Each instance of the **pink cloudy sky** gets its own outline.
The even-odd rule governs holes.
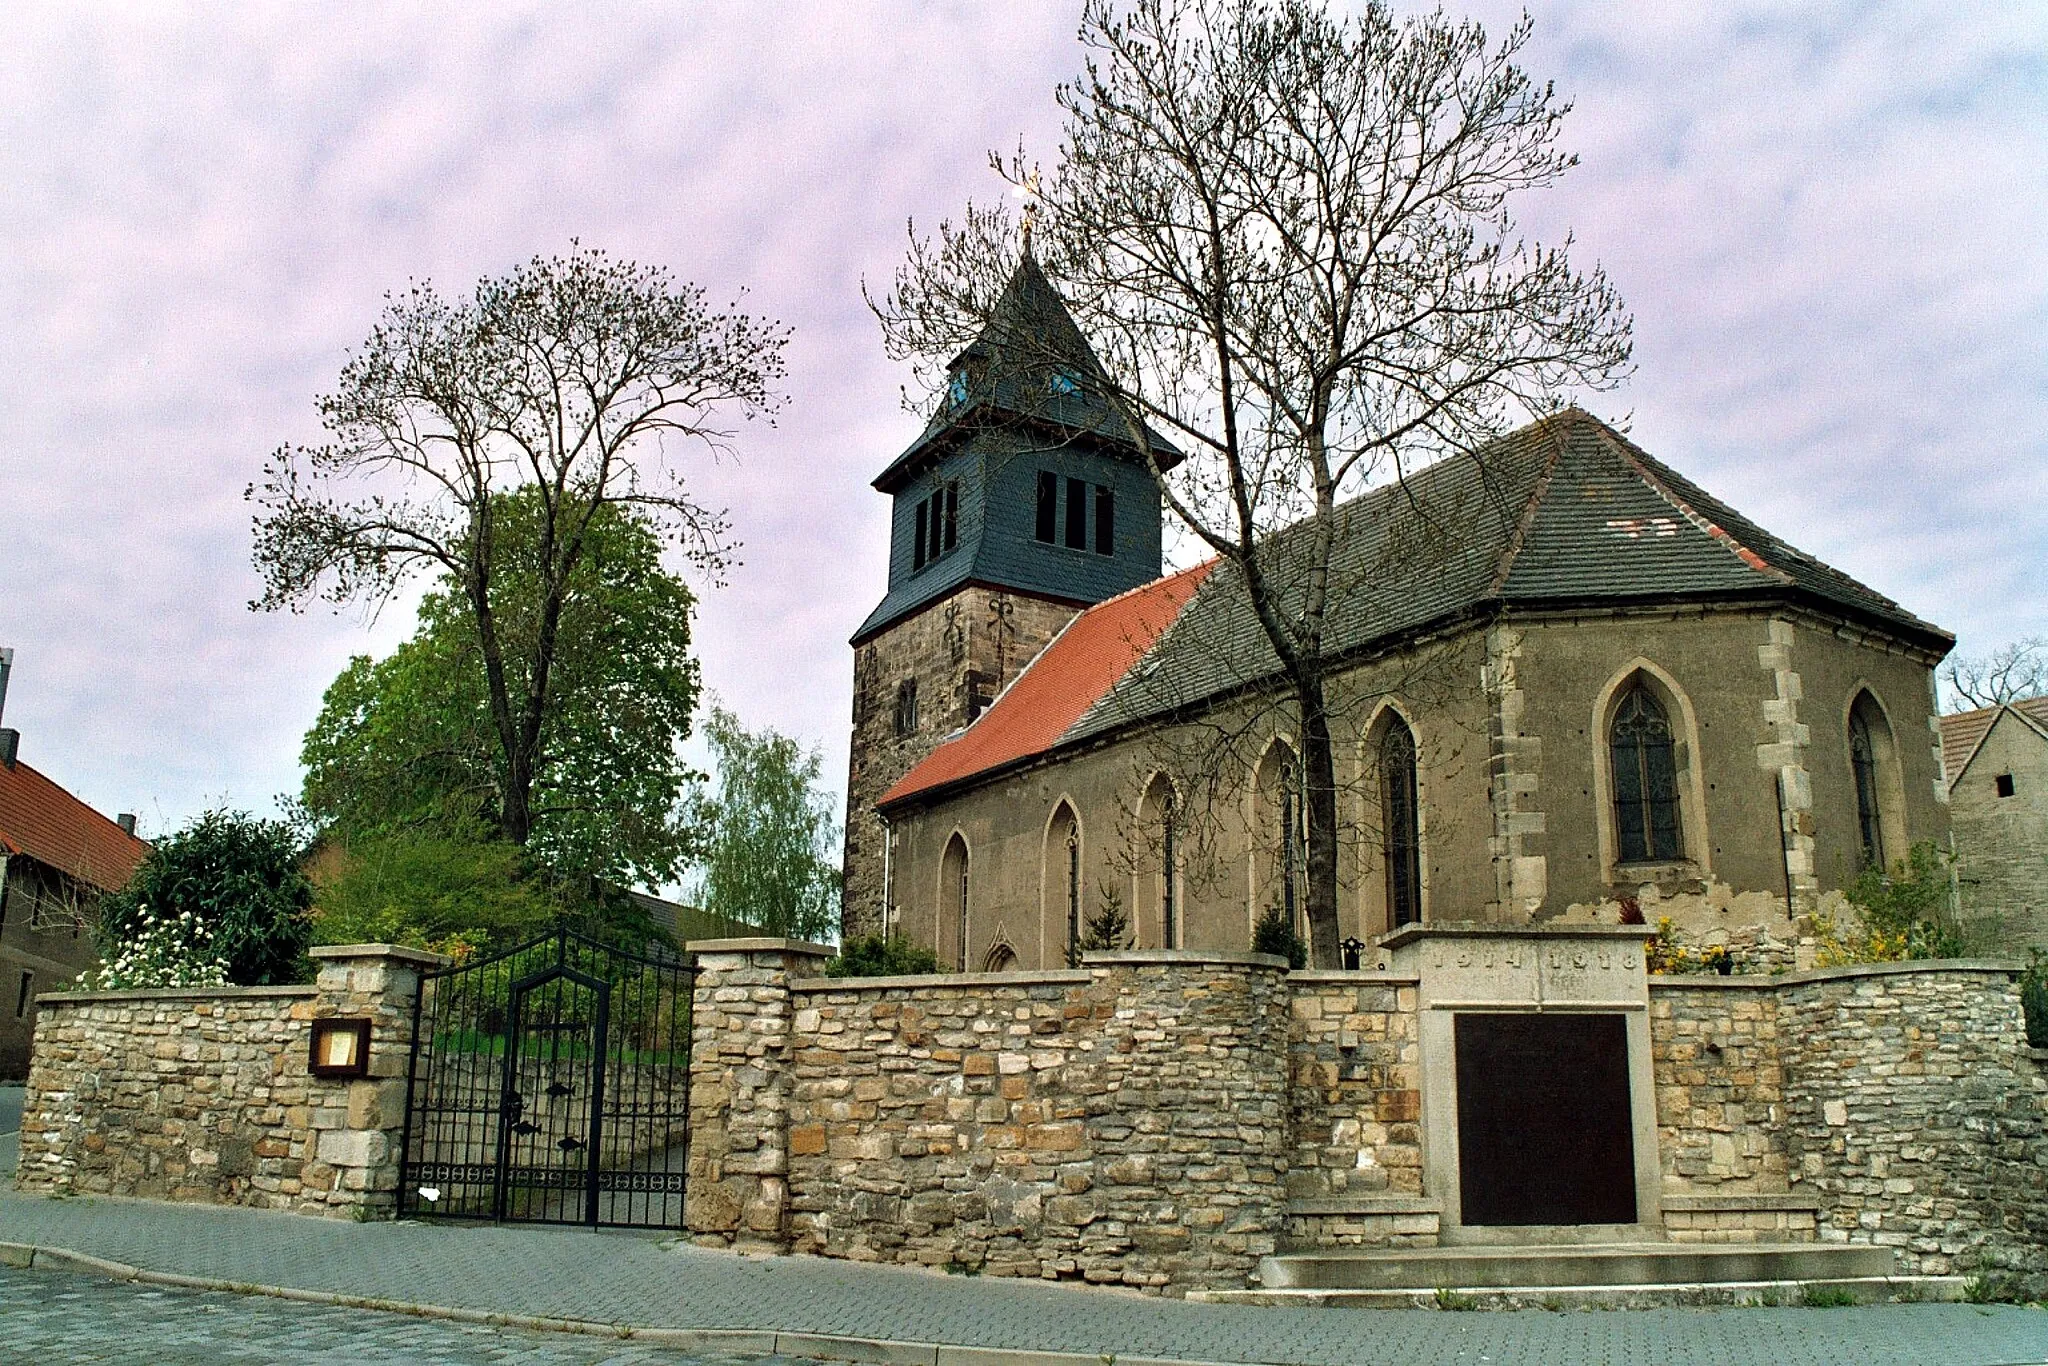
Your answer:
[[[19,651],[5,722],[24,731],[23,756],[104,810],[137,810],[156,832],[221,799],[261,811],[298,784],[297,748],[325,685],[351,653],[384,651],[410,629],[409,613],[252,615],[245,485],[273,445],[317,433],[313,406],[392,288],[420,275],[452,289],[578,239],[689,277],[794,325],[789,404],[776,429],[748,431],[741,463],[703,471],[700,488],[731,507],[746,561],[703,605],[697,636],[707,680],[736,711],[822,745],[835,784],[844,773],[852,630],[882,592],[885,502],[866,485],[914,433],[859,286],[888,278],[911,216],[926,222],[995,192],[984,151],[1053,140],[1052,85],[1076,69],[1072,3],[823,3],[814,4],[38,7],[16,9],[0,59],[0,642]],[[2048,547],[2048,252],[2048,27],[2029,6],[1539,3],[1528,65],[1577,101],[1567,135],[1584,164],[1524,216],[1544,236],[1569,228],[1615,278],[1637,317],[1639,377],[1594,409],[1631,419],[1638,440],[1781,534],[1958,633],[1967,652],[2048,630],[2048,605],[2032,586]],[[1487,1],[1467,11],[1502,26],[1516,8]]]

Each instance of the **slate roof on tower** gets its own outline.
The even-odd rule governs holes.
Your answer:
[[[1576,407],[1523,428],[1473,455],[1449,457],[1339,507],[1328,636],[1332,656],[1368,654],[1419,634],[1510,609],[1571,609],[1688,602],[1794,602],[1873,627],[1939,656],[1954,643],[1951,635],[1770,533]],[[1047,744],[980,766],[960,762],[1002,704],[941,747],[883,798],[885,806],[936,796],[1043,755],[1274,681],[1279,669],[1231,565],[1216,565],[1147,644],[1142,660],[1126,660]],[[1087,672],[1059,654],[1090,647],[1071,627],[1031,667],[1079,677]],[[1270,539],[1266,552],[1285,580],[1288,555],[1303,542],[1292,530]],[[1021,733],[1032,728],[1028,719],[1012,715],[1001,724]]]
[[[953,359],[943,400],[918,438],[877,477],[873,487],[893,497],[891,574],[886,595],[852,635],[855,646],[959,588],[972,584],[1084,607],[1158,577],[1160,506],[1146,457],[1105,395],[1112,388],[1099,360],[1035,258],[1024,256],[978,337]],[[1033,541],[1031,482],[1040,473],[1111,490],[1116,532],[1108,554],[1067,556],[1067,548]],[[913,544],[911,511],[940,483],[954,486],[946,554],[921,558],[905,549]],[[1178,449],[1147,427],[1151,457],[1169,470],[1183,459]]]
[[[1025,254],[982,331],[948,366],[951,388],[919,437],[872,482],[875,489],[890,494],[951,445],[983,428],[1015,426],[1021,419],[1067,437],[1085,433],[1119,448],[1133,460],[1140,457],[1125,422],[1102,395],[1110,383],[1095,353],[1033,255]],[[1148,426],[1146,439],[1164,468],[1171,469],[1182,460],[1182,452]],[[1071,384],[1055,383],[1063,374]]]

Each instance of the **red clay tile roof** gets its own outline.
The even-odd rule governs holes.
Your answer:
[[[18,762],[11,769],[0,764],[0,853],[26,856],[104,891],[115,891],[126,885],[149,848],[147,843],[123,831],[117,823],[94,810],[29,765]]]
[[[1959,778],[2004,707],[1995,706],[1939,717],[1945,779],[1952,784]],[[2040,730],[2048,733],[2048,696],[2015,700],[2007,705],[2024,719],[2032,722]]]
[[[1210,561],[1161,578],[1094,605],[1071,621],[974,724],[929,754],[881,797],[877,805],[885,806],[1050,750],[1094,703],[1126,675],[1176,617],[1216,562]]]

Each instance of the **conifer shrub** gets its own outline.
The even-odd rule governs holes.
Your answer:
[[[822,975],[833,978],[874,977],[936,974],[941,970],[936,954],[929,948],[900,934],[888,935],[875,934],[855,937],[842,942],[839,954],[825,962]]]
[[[1301,970],[1307,964],[1307,947],[1296,930],[1291,919],[1282,908],[1276,905],[1267,908],[1255,925],[1251,945],[1251,951],[1286,958],[1292,970]]]
[[[2019,981],[2028,1043],[2033,1048],[2048,1048],[2048,955],[2038,948],[2031,950],[2031,962]]]

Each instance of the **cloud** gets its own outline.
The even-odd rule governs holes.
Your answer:
[[[1078,66],[1070,7],[895,3],[845,4],[613,6],[599,18],[543,5],[25,10],[0,60],[0,641],[19,650],[6,720],[24,731],[24,756],[104,809],[138,809],[161,827],[218,798],[261,809],[297,785],[296,744],[347,655],[387,649],[409,626],[404,613],[253,615],[244,487],[272,446],[317,433],[313,404],[394,287],[425,276],[450,291],[575,238],[673,271],[794,324],[789,407],[774,427],[746,431],[740,461],[694,472],[707,496],[729,504],[747,550],[729,588],[706,593],[697,636],[708,680],[745,718],[809,736],[843,774],[852,630],[883,590],[885,502],[866,483],[914,434],[859,285],[888,278],[911,216],[926,224],[993,190],[986,150],[1054,144],[1051,86]],[[2047,211],[2043,34],[2024,12],[1928,6],[1555,6],[1539,8],[1527,63],[1578,101],[1567,134],[1584,163],[1524,212],[1531,231],[1552,240],[1567,230],[1614,274],[1637,316],[1639,378],[1596,408],[1632,412],[1638,439],[1770,527],[1983,646],[2048,628],[2025,579],[2046,548],[2042,407],[2048,262],[2031,246]],[[1473,11],[1497,29],[1519,8],[1487,3]]]

